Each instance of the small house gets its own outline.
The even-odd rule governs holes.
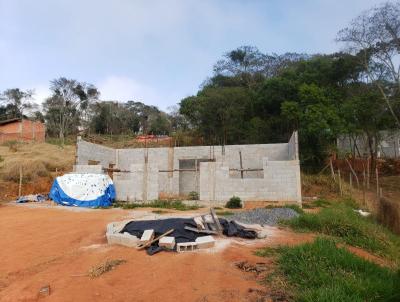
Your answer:
[[[19,141],[30,142],[34,141],[39,142],[45,142],[45,124],[39,121],[33,121],[26,118],[14,118],[0,121],[0,144],[9,141]]]

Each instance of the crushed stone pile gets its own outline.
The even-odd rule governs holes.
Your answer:
[[[277,225],[280,220],[286,220],[294,218],[300,215],[296,211],[290,208],[280,208],[266,209],[258,208],[260,209],[255,209],[234,214],[226,217],[226,219],[231,220],[236,220],[236,221],[248,224],[256,224],[267,225],[272,226]]]

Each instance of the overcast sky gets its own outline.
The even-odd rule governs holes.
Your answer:
[[[212,66],[224,53],[242,45],[255,45],[263,52],[276,53],[292,52],[327,53],[339,50],[341,46],[334,41],[337,32],[347,24],[362,11],[382,2],[371,0],[241,0],[192,0],[171,1],[167,0],[152,1],[118,0],[0,0],[0,90],[17,87],[36,89],[36,100],[40,103],[48,94],[49,80],[62,76],[94,84],[98,87],[104,100],[134,100],[159,106],[162,110],[177,103],[183,98],[196,93],[200,85],[212,72]]]

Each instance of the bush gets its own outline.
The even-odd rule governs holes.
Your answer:
[[[242,208],[242,202],[240,198],[236,196],[234,196],[226,203],[225,207],[227,208],[234,209],[238,208]]]
[[[190,200],[199,200],[199,194],[197,192],[193,191],[191,191],[188,196]]]

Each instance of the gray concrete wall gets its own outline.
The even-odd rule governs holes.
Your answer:
[[[384,158],[400,158],[400,131],[380,131],[379,134],[377,150],[375,150],[375,142],[372,142],[373,150],[377,155],[377,157]],[[337,138],[337,147],[340,153],[353,153],[357,156],[370,156],[369,144],[368,143],[367,136],[361,133],[360,135],[352,137],[348,135],[342,135]]]
[[[95,144],[94,144],[78,139],[77,144],[77,165],[88,165],[89,160],[94,161],[98,161],[102,167],[109,167],[109,164],[115,164],[115,149],[110,148]]]
[[[237,196],[246,201],[276,201],[301,202],[300,167],[298,160],[286,161],[270,161],[264,158],[263,171],[263,178],[249,179],[251,178],[233,178],[229,176],[229,167],[217,162],[209,163],[201,163],[200,174],[200,200],[228,201],[232,196]]]
[[[134,201],[157,199],[160,194],[172,196],[181,194],[185,195],[192,191],[198,192],[201,198],[207,198],[206,200],[219,200],[232,197],[233,193],[248,200],[272,200],[291,201],[300,200],[296,182],[300,180],[298,156],[297,133],[292,136],[289,143],[273,144],[210,146],[163,148],[114,149],[78,140],[77,145],[77,165],[87,165],[89,160],[96,161],[105,168],[111,164],[125,172],[114,173],[114,181],[117,193],[117,199]],[[180,164],[186,160],[195,160],[201,162],[198,166],[200,171],[178,171]],[[244,171],[242,179],[239,171],[231,171],[240,168],[240,160],[239,151],[242,155],[242,165],[244,169],[259,169],[259,171]],[[218,177],[207,177],[210,169],[214,171]],[[277,190],[272,189],[274,185],[278,185]],[[210,194],[214,194],[212,199],[210,199]],[[268,168],[264,166],[268,161]],[[147,156],[147,165],[144,163]],[[268,188],[263,188],[266,184]]]
[[[116,190],[116,200],[135,201],[149,201],[158,199],[159,192],[158,183],[158,174],[159,176],[158,167],[154,164],[148,164],[142,163],[140,164],[133,164],[129,167],[131,172],[127,173],[114,173],[113,178],[114,183]]]

